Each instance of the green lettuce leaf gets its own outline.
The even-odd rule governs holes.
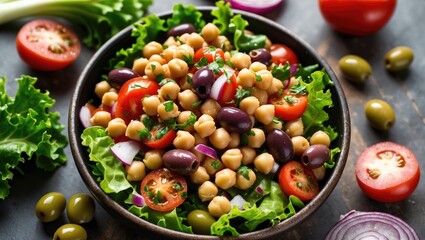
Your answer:
[[[19,171],[19,165],[31,159],[35,159],[37,168],[49,171],[53,171],[58,167],[66,163],[66,157],[64,149],[68,143],[67,138],[62,133],[64,127],[60,122],[59,112],[50,112],[56,101],[50,97],[48,92],[44,93],[34,87],[37,79],[29,76],[23,76],[17,79],[18,85],[18,89],[14,98],[8,97],[5,86],[6,78],[0,78],[0,120],[1,124],[0,133],[0,199],[4,199],[8,196],[10,189],[9,181],[12,180],[14,175],[12,171],[14,169]]]
[[[191,5],[184,6],[184,5],[180,3],[175,5],[174,4],[172,17],[167,19],[167,31],[171,28],[177,25],[184,23],[189,23],[193,24],[198,31],[200,31],[206,23],[202,16],[202,13],[196,9],[197,8]]]

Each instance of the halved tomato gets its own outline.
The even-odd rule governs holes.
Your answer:
[[[297,57],[295,53],[292,49],[287,46],[283,44],[272,44],[270,48],[270,53],[272,57],[272,62],[276,64],[280,64],[285,65],[288,61],[290,65],[297,64],[299,63]]]
[[[223,60],[225,59],[224,55],[224,51],[222,49],[213,47],[209,46],[211,47],[206,47],[198,49],[195,53],[194,55],[193,62],[195,63],[199,62],[204,56],[207,60],[209,64],[210,63],[214,61],[219,57]]]
[[[17,50],[22,60],[34,69],[44,71],[52,71],[62,69],[69,65],[76,60],[80,53],[81,49],[81,45],[78,37],[72,29],[60,23],[50,20],[42,19],[38,19],[29,22],[22,27],[18,33],[16,40],[16,44]]]
[[[419,183],[420,175],[420,170],[418,162],[413,152],[405,146],[392,142],[380,142],[365,149],[358,158],[356,164],[356,178],[360,187],[366,195],[375,200],[381,202],[397,202],[405,199],[413,193]]]
[[[284,165],[280,171],[279,176],[279,184],[283,192],[288,196],[293,195],[297,197],[303,201],[308,201],[314,198],[318,194],[319,190],[318,182],[315,176],[311,170],[303,166],[300,162],[294,161],[290,161]]]
[[[165,126],[161,125],[157,125],[152,128],[149,132],[150,137],[142,140],[145,145],[151,148],[158,149],[163,149],[171,145],[176,137],[176,133],[172,128]]]
[[[141,183],[141,194],[144,198],[147,206],[153,210],[162,211],[170,211],[174,209],[184,202],[187,194],[187,183],[184,177],[177,173],[169,170],[165,168],[154,170],[145,176]]]
[[[304,94],[296,94],[292,93],[289,89],[285,89],[282,94],[276,93],[270,96],[268,101],[275,106],[275,116],[276,116],[286,121],[290,121],[295,120],[303,115],[307,107],[308,103],[308,96]]]

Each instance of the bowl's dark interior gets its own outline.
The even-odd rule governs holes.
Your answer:
[[[329,111],[330,117],[330,124],[335,127],[340,136],[333,144],[340,147],[341,151],[335,167],[327,176],[322,185],[322,189],[318,196],[310,202],[294,216],[282,222],[275,227],[241,235],[242,239],[252,239],[267,238],[287,230],[303,220],[320,207],[335,187],[342,173],[347,158],[350,135],[348,107],[340,85],[329,65],[305,42],[283,27],[269,20],[259,16],[239,11],[234,13],[241,13],[249,23],[248,29],[268,36],[272,42],[286,44],[295,51],[300,61],[304,66],[318,63],[325,68],[335,83],[335,88],[331,89],[334,103],[334,107]],[[91,170],[88,165],[89,160],[87,149],[81,145],[80,137],[83,130],[78,117],[79,110],[86,102],[94,97],[94,86],[100,80],[100,76],[107,73],[105,67],[119,49],[129,47],[134,40],[131,36],[131,27],[124,30],[109,41],[95,54],[79,78],[70,108],[69,121],[69,134],[72,151],[79,172],[87,186],[97,200],[112,214],[124,220],[137,227],[145,229],[154,236],[164,239],[166,237],[178,239],[210,239],[215,238],[210,236],[190,235],[162,228],[136,217],[106,195],[100,188],[95,179],[91,174]],[[203,12],[206,21],[211,22],[210,7],[198,8]],[[157,15],[163,18],[168,18],[171,12]]]

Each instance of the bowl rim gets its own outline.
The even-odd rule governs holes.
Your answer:
[[[129,35],[134,25],[130,25],[111,38],[97,50],[81,73],[78,79],[73,93],[69,110],[68,122],[69,126],[68,131],[70,142],[71,151],[78,171],[88,189],[98,202],[112,215],[126,221],[131,221],[134,225],[145,229],[158,236],[176,239],[187,239],[196,237],[196,239],[221,239],[216,236],[190,234],[160,227],[141,218],[135,215],[130,212],[107,195],[100,187],[98,183],[92,176],[88,167],[85,163],[87,152],[82,150],[81,140],[76,131],[78,127],[79,123],[77,104],[81,91],[87,81],[86,76],[96,64],[98,60],[110,46],[116,44]],[[332,173],[327,181],[327,183],[320,191],[318,195],[294,215],[284,220],[275,226],[257,230],[253,232],[241,234],[231,239],[263,239],[272,237],[289,230],[304,220],[318,209],[326,200],[335,188],[343,172],[348,156],[350,141],[350,121],[349,110],[343,89],[331,67],[323,57],[308,43],[286,27],[262,16],[241,10],[232,9],[234,14],[241,14],[242,16],[255,19],[271,26],[288,35],[305,48],[318,62],[326,71],[334,83],[334,87],[342,110],[342,131],[339,135],[342,144],[340,148],[340,152]],[[212,6],[196,6],[196,9],[204,13],[216,8]],[[162,19],[172,14],[172,10],[155,14]]]

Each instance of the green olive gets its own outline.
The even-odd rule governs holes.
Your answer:
[[[382,100],[376,99],[372,99],[367,102],[365,106],[365,114],[367,119],[371,126],[379,130],[387,131],[388,130],[395,124],[395,114],[392,107],[386,102]]]
[[[385,62],[385,68],[389,71],[394,72],[406,70],[410,65],[412,62],[414,58],[414,54],[412,49],[408,47],[403,46],[399,46],[394,48],[387,52],[384,58]]]
[[[369,76],[372,72],[372,70],[370,64],[364,59],[358,56],[354,55],[346,55],[339,60],[339,67],[343,75],[346,79],[355,83],[364,83]]]
[[[59,218],[62,214],[65,208],[66,204],[66,200],[65,196],[61,193],[57,192],[50,192],[41,197],[38,201],[35,207],[35,213],[38,218],[43,222],[50,222],[55,220]]]
[[[187,219],[188,224],[192,227],[193,232],[199,234],[210,235],[211,233],[210,229],[212,224],[216,222],[216,221],[207,211],[201,210],[193,210],[188,214]]]
[[[69,200],[66,211],[67,211],[67,215],[69,222],[74,223],[80,224],[89,222],[93,219],[95,211],[95,205],[94,201],[92,197],[86,194],[79,193],[72,196]]]
[[[75,224],[64,224],[56,230],[55,234],[54,232],[53,240],[86,240],[87,238],[87,233],[85,229],[79,225]]]

